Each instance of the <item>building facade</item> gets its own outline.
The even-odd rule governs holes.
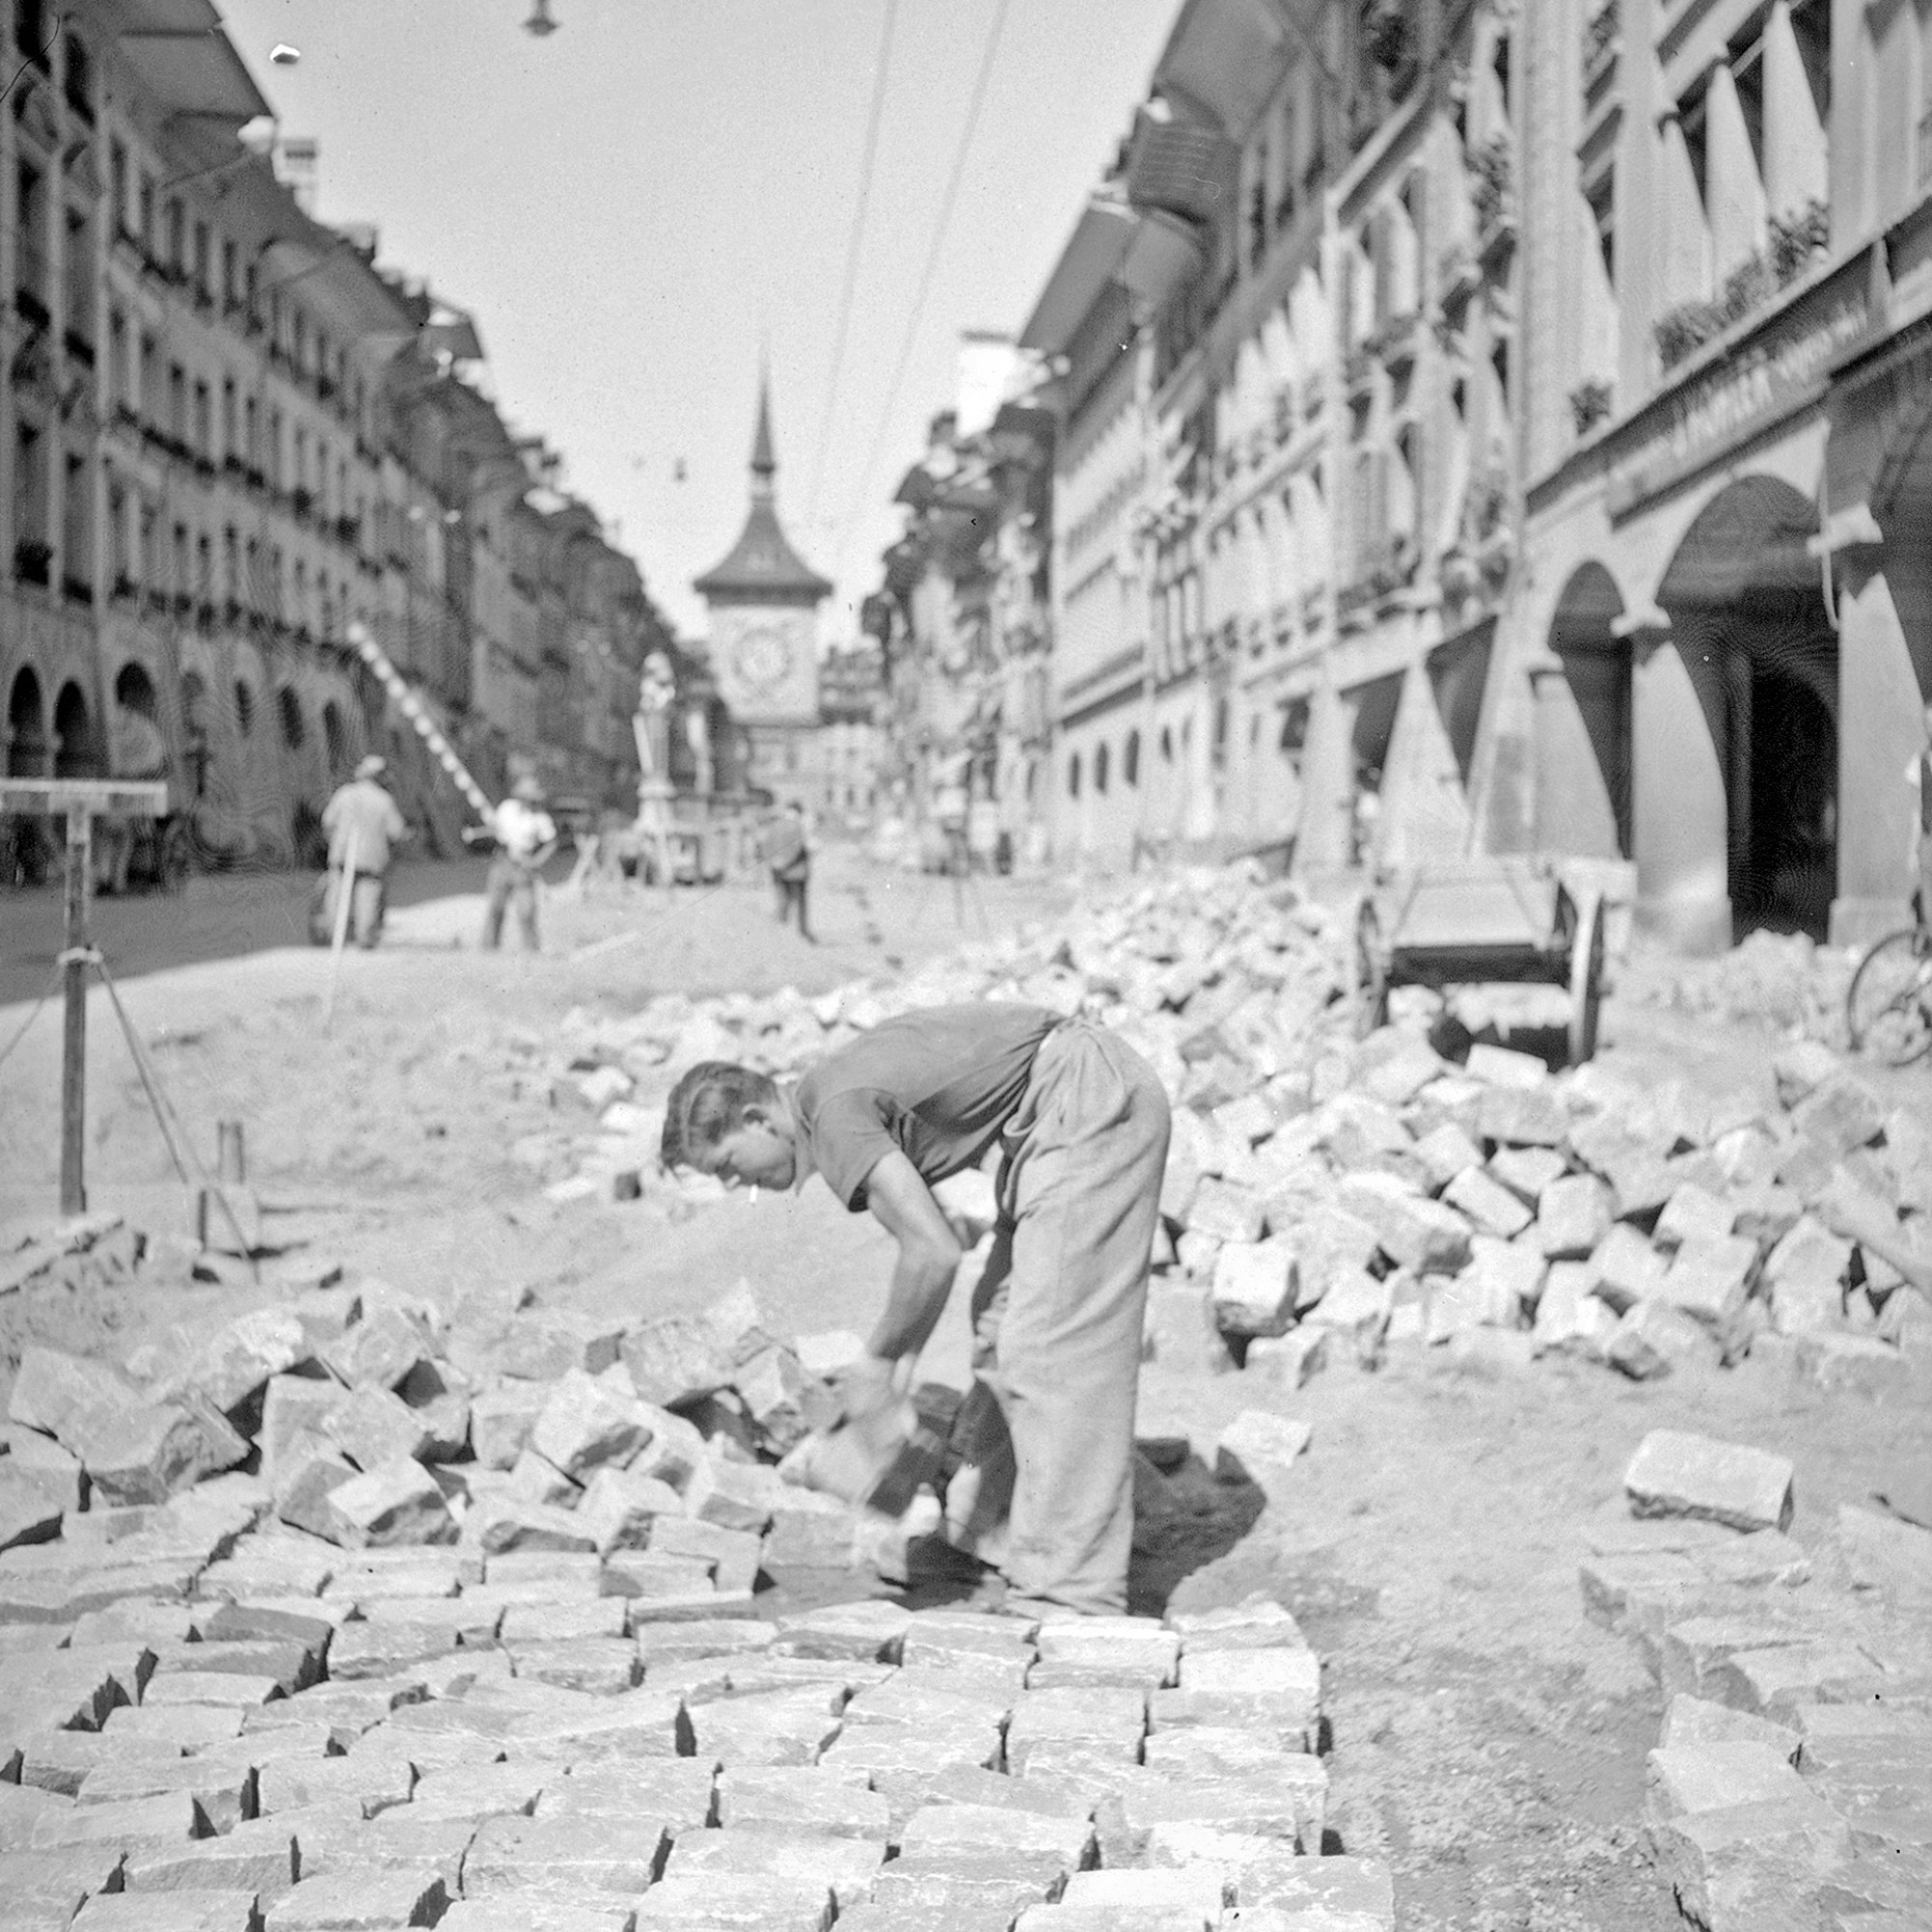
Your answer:
[[[812,812],[821,826],[856,834],[868,828],[880,805],[881,769],[885,741],[882,721],[885,699],[883,653],[873,640],[828,652],[821,661],[819,678],[819,726],[815,764],[819,786]]]
[[[887,694],[885,760],[894,805],[924,840],[929,859],[960,837],[987,864],[1002,850],[1020,863],[1043,855],[1050,731],[1047,698],[1051,631],[1048,591],[1055,417],[1035,358],[1006,337],[976,330],[962,340],[955,406],[932,419],[925,454],[903,475],[896,497],[905,514],[902,534],[886,554],[884,587],[866,607],[865,623],[883,654]]]
[[[1489,853],[1539,853],[1605,885],[1674,943],[1711,947],[1756,923],[1857,939],[1903,915],[1913,804],[1905,781],[1932,674],[1922,554],[1932,122],[1932,24],[1921,10],[1825,0],[1187,0],[1107,179],[1078,218],[1021,338],[1056,361],[1051,586],[1055,852],[1122,864],[1144,849],[1274,850],[1310,881]]]
[[[430,851],[460,851],[461,805],[346,642],[351,621],[366,623],[488,785],[499,784],[510,749],[535,750],[536,633],[514,561],[524,476],[496,412],[469,379],[479,348],[420,291],[376,270],[374,236],[321,226],[276,172],[271,152],[240,139],[269,109],[205,0],[85,0],[61,10],[15,0],[8,31],[19,76],[0,126],[0,169],[10,218],[0,229],[7,381],[0,404],[0,480],[12,525],[0,581],[0,679],[9,774],[87,776],[127,764],[124,747],[155,745],[205,866],[313,860],[322,804],[366,750],[383,750]],[[563,748],[605,788],[618,786],[636,682],[620,669]],[[614,649],[639,623],[636,572],[600,539],[598,608]],[[35,875],[46,859],[44,832],[18,821],[7,833],[9,878]]]
[[[1903,781],[1932,681],[1932,619],[1922,565],[1932,498],[1921,458],[1932,366],[1932,23],[1921,9],[1801,0],[1624,1],[1614,8],[1557,5],[1525,16],[1536,119],[1527,132],[1530,368],[1534,401],[1523,595],[1492,699],[1480,830],[1492,846],[1619,856],[1634,864],[1638,918],[1680,945],[1709,949],[1759,923],[1854,942],[1900,921],[1905,911],[1912,802]]]

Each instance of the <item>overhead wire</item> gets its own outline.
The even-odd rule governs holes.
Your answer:
[[[880,37],[862,155],[858,191],[847,247],[835,336],[826,404],[807,497],[807,526],[814,523],[838,404],[884,106],[898,0],[885,0]]]
[[[937,270],[997,55],[1010,0],[997,0],[926,255],[908,316],[906,327],[867,455],[855,479],[852,499],[844,518],[836,561],[841,566],[851,531],[890,431],[894,407],[912,356],[923,313]]]

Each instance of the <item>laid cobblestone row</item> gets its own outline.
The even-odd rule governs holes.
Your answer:
[[[1303,1932],[1394,1924],[1388,1874],[1363,1860],[1321,1856],[1321,1668],[1290,1613],[1269,1600],[1162,1623],[1128,1617],[1047,1623],[866,1599],[775,1620],[625,1593],[630,1580],[592,1551],[477,1549],[473,1544],[342,1549],[275,1520],[268,1484],[233,1474],[121,1516],[124,1532],[9,1550],[0,1696],[0,1920],[10,1928],[124,1927],[164,1932],[383,1932],[407,1925],[634,1932],[657,1925],[701,1928],[1002,1926],[1286,1925]]]
[[[1667,1699],[1662,1730],[1648,1761],[1646,1807],[1656,1860],[1687,1919],[1709,1932],[1755,1932],[1773,1926],[1855,1926],[1873,1932],[1921,1923],[1932,1892],[1932,1532],[1875,1511],[1842,1505],[1830,1544],[1810,1554],[1783,1532],[1792,1509],[1793,1466],[1774,1454],[1678,1432],[1657,1430],[1641,1443],[1624,1477],[1628,1507],[1586,1523],[1580,1578],[1585,1615],[1633,1641]]]

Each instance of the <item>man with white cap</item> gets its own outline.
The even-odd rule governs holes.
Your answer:
[[[394,800],[381,781],[387,765],[382,755],[370,754],[358,762],[353,779],[334,793],[322,813],[322,825],[328,838],[329,905],[332,914],[337,892],[350,889],[352,917],[356,942],[365,949],[374,949],[380,935],[385,904],[385,880],[395,845],[409,837],[411,832]],[[353,881],[344,875],[353,868]]]

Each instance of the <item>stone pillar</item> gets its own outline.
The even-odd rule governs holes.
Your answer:
[[[1706,297],[1712,288],[1712,237],[1681,123],[1673,112],[1663,120],[1658,137],[1657,204],[1661,219],[1650,240],[1657,255],[1652,274],[1657,288],[1653,321],[1678,304]],[[1626,392],[1632,395],[1649,393],[1648,339],[1625,339],[1624,349],[1638,355],[1634,382],[1626,367]]]
[[[1833,945],[1861,945],[1909,921],[1909,900],[1917,881],[1912,863],[1914,796],[1905,783],[1906,769],[1920,749],[1924,701],[1907,640],[1886,571],[1918,565],[1918,559],[1897,556],[1867,516],[1864,541],[1836,549],[1833,558],[1839,632],[1838,883],[1828,932]]]
[[[1392,733],[1381,793],[1381,857],[1398,868],[1463,858],[1469,848],[1469,814],[1453,748],[1435,698],[1433,683],[1426,658],[1418,658],[1406,669]]]
[[[1302,797],[1294,870],[1299,875],[1317,876],[1344,871],[1349,867],[1352,810],[1352,777],[1350,748],[1352,710],[1333,685],[1325,681],[1313,697],[1304,755]]]
[[[1771,215],[1788,215],[1814,201],[1825,201],[1829,192],[1829,146],[1791,23],[1789,0],[1774,0],[1763,35],[1763,108],[1764,199]]]
[[[1705,204],[1709,214],[1714,287],[1720,288],[1726,276],[1764,245],[1766,230],[1766,199],[1754,152],[1729,66],[1719,61],[1711,73],[1706,101]]]
[[[1618,810],[1610,789],[1615,774],[1605,775],[1570,674],[1571,660],[1552,654],[1527,667],[1534,703],[1534,849],[1541,853],[1613,859],[1620,858]]]
[[[1732,928],[1727,868],[1728,813],[1719,736],[1712,718],[1721,718],[1721,694],[1711,690],[1710,668],[1679,652],[1667,614],[1656,610],[1618,618],[1611,630],[1633,649],[1633,853],[1637,868],[1637,923],[1685,952],[1715,952],[1729,947]]]

